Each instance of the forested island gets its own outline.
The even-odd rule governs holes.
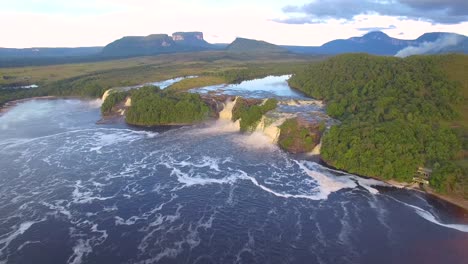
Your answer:
[[[333,126],[323,137],[321,155],[324,161],[335,167],[352,173],[384,179],[393,179],[410,183],[419,166],[433,169],[429,185],[439,192],[468,197],[468,167],[466,162],[468,129],[468,120],[466,111],[468,84],[466,69],[468,65],[468,55],[415,56],[404,59],[389,57],[379,57],[363,54],[348,54],[338,56],[310,66],[293,76],[289,81],[290,85],[308,95],[326,101],[328,115],[341,121],[340,125]]]
[[[137,125],[151,126],[158,125],[189,124],[205,120],[210,115],[211,109],[206,105],[198,94],[188,93],[177,93],[170,90],[161,90],[157,87],[148,86],[139,89],[131,91],[132,106],[128,110],[125,117],[126,122],[130,124]]]

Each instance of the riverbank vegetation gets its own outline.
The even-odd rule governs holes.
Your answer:
[[[236,103],[235,107],[233,109],[232,117],[232,121],[236,121],[240,119],[240,128],[241,132],[253,132],[256,128],[261,120],[264,114],[271,110],[275,109],[277,107],[278,101],[273,98],[265,100],[262,104],[257,104],[255,99],[251,100],[238,97]]]
[[[280,127],[280,133],[278,141],[278,145],[283,149],[289,152],[294,153],[302,153],[311,152],[316,145],[320,143],[321,134],[325,131],[325,124],[321,123],[313,125],[311,124],[301,124],[298,118],[292,118],[286,120]]]
[[[108,114],[112,111],[112,108],[123,101],[127,97],[129,93],[127,92],[111,92],[104,101],[101,106],[101,112],[103,115]]]
[[[295,75],[289,81],[291,86],[314,98],[325,100],[327,104],[327,114],[343,122],[339,125],[335,126],[323,137],[322,156],[324,160],[335,167],[357,174],[403,181],[411,181],[419,167],[428,167],[434,170],[430,183],[433,188],[442,193],[450,193],[468,197],[468,170],[461,165],[466,162],[467,136],[466,117],[467,87],[466,71],[462,74],[454,75],[450,69],[452,60],[461,69],[453,69],[460,72],[468,67],[468,55],[416,56],[403,59],[390,57],[379,57],[362,54],[349,54],[335,57],[311,66]]]
[[[226,80],[220,77],[214,76],[210,76],[206,75],[208,76],[201,76],[193,78],[187,78],[173,84],[166,88],[166,89],[170,90],[185,91],[195,88],[204,87],[214,85],[218,85],[226,83]]]
[[[157,87],[151,86],[147,86],[139,89],[131,91],[132,104],[127,111],[125,121],[130,124],[147,126],[162,125],[191,124],[202,121],[208,118],[211,110],[204,102],[198,94],[188,93],[175,93],[171,91],[165,91],[161,90]]]

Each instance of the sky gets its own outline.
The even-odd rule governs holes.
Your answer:
[[[275,44],[290,45],[318,46],[331,40],[363,35],[370,31],[380,30],[393,37],[404,39],[414,39],[427,32],[445,31],[468,35],[468,0],[289,0],[285,1],[273,0],[42,0],[0,0],[0,47],[17,48],[40,47],[68,47],[103,46],[124,36],[142,36],[158,33],[171,34],[178,31],[202,31],[206,40],[211,43],[230,43],[237,37],[241,37],[262,40]]]

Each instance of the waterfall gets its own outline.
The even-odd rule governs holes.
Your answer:
[[[261,132],[262,133],[270,139],[272,143],[277,143],[280,135],[281,130],[280,129],[281,124],[287,119],[285,118],[274,119],[268,118],[264,115],[261,120],[257,126],[255,131],[257,132]]]
[[[309,153],[312,155],[320,155],[321,147],[321,142],[317,145],[316,145],[312,151],[312,152]]]
[[[131,107],[131,97],[127,97],[126,101],[124,105],[126,107]]]
[[[238,97],[236,97],[234,101],[230,101],[225,103],[224,106],[223,110],[219,113],[219,119],[232,121],[232,112],[235,105]]]
[[[114,89],[109,89],[107,90],[106,90],[101,99],[103,103],[104,102],[105,102],[106,99],[112,91]]]

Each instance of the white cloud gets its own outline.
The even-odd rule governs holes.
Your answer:
[[[7,0],[0,0],[0,25],[9,25],[2,27],[2,37],[0,41],[0,47],[51,47],[102,46],[121,37],[131,35],[147,35],[155,33],[164,33],[168,34],[178,31],[203,31],[208,42],[225,43],[233,41],[237,36],[264,40],[275,44],[294,45],[320,45],[330,40],[362,35],[358,28],[375,27],[387,27],[395,24],[395,29],[390,28],[384,31],[391,36],[397,37],[400,32],[404,32],[403,38],[414,39],[426,32],[441,31],[453,32],[468,35],[468,22],[457,25],[433,25],[429,22],[400,20],[394,17],[371,15],[364,15],[356,16],[354,21],[344,23],[338,20],[332,20],[325,24],[298,24],[292,25],[273,22],[270,18],[280,15],[280,8],[276,14],[274,8],[263,1],[257,4],[253,1],[242,0],[236,4],[230,3],[227,9],[223,4],[208,5],[202,4],[209,0],[171,1],[167,0],[94,0],[97,6],[111,6],[114,11],[101,14],[91,13],[86,15],[74,16],[58,13],[51,14],[5,10],[2,4]],[[89,4],[90,0],[86,0],[83,5]],[[77,0],[70,0],[70,5]]]
[[[424,42],[417,46],[412,46],[402,49],[394,56],[399,57],[406,57],[414,55],[423,54],[430,54],[437,53],[444,50],[446,48],[459,44],[463,39],[463,37],[455,35],[450,35],[441,37],[433,42]]]

